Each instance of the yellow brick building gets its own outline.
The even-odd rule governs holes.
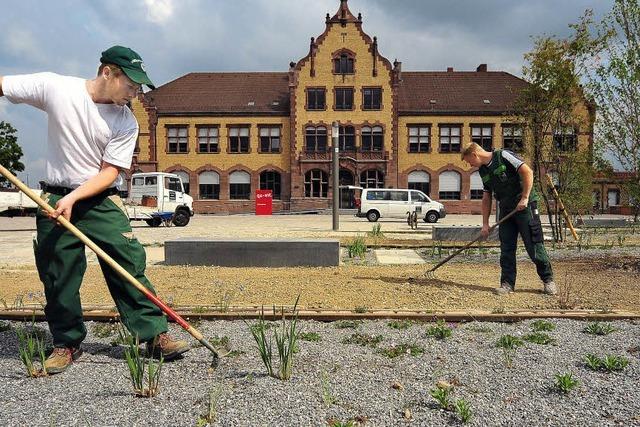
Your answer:
[[[517,151],[523,144],[522,130],[514,119],[506,114],[526,82],[508,73],[489,71],[483,63],[475,71],[403,72],[400,61],[391,62],[379,53],[376,38],[363,33],[361,16],[352,14],[346,0],[342,0],[334,16],[327,15],[325,32],[310,41],[309,52],[304,58],[290,64],[288,72],[222,73],[190,73],[141,96],[132,106],[141,130],[132,171],[162,171],[179,173],[194,198],[194,209],[200,213],[229,213],[254,211],[255,189],[272,189],[274,196],[274,210],[303,210],[329,207],[332,199],[331,172],[331,123],[339,122],[340,172],[340,186],[417,188],[445,204],[449,213],[480,213],[481,181],[476,171],[467,167],[459,158],[460,147],[473,140],[491,149],[506,147]],[[578,145],[590,145],[591,125],[574,132]],[[354,202],[352,190],[341,190],[340,207],[351,208]]]

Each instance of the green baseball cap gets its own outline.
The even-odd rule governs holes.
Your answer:
[[[141,57],[136,52],[129,48],[117,45],[102,52],[100,62],[103,63],[113,64],[119,66],[122,70],[133,82],[145,85],[152,89],[155,89],[155,87],[147,75],[143,61]]]

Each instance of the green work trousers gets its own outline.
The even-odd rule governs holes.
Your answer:
[[[34,243],[34,253],[39,276],[44,285],[46,300],[45,312],[55,347],[78,347],[86,336],[86,329],[84,325],[79,291],[86,268],[85,246],[76,236],[54,221],[39,209],[36,217],[37,229],[37,239]],[[119,197],[104,194],[76,202],[72,211],[71,222],[148,289],[156,293],[145,275],[146,254],[143,247],[133,235],[128,217],[124,212],[124,207]],[[100,260],[100,265],[109,290],[124,324],[133,335],[137,334],[141,342],[151,340],[154,336],[167,331],[167,321],[162,311],[104,261]],[[62,196],[43,192],[42,198],[53,207]]]
[[[537,202],[530,202],[528,207],[517,213],[499,226],[499,235],[501,250],[500,262],[501,268],[501,283],[508,283],[515,287],[517,270],[516,263],[516,255],[518,234],[520,235],[530,259],[535,263],[538,275],[543,282],[547,282],[553,280],[552,267],[543,243],[543,235],[541,222],[537,209]],[[500,218],[506,216],[512,209],[501,209]]]

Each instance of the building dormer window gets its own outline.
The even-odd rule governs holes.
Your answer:
[[[334,74],[354,74],[354,60],[353,56],[347,53],[342,53],[334,58]]]

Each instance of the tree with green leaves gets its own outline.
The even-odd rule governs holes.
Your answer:
[[[23,155],[23,151],[17,142],[16,129],[12,127],[10,123],[0,121],[0,164],[13,173],[24,171],[24,164],[19,160]],[[9,187],[9,182],[4,177],[0,176],[0,186]]]
[[[523,69],[523,77],[529,83],[520,93],[511,113],[524,128],[524,153],[531,163],[534,174],[535,186],[544,201],[555,241],[563,240],[561,229],[560,213],[546,185],[545,174],[552,173],[558,192],[568,210],[573,213],[588,209],[591,205],[591,146],[579,145],[579,135],[591,132],[596,107],[585,97],[580,81],[586,73],[584,57],[590,57],[602,41],[590,35],[588,29],[592,22],[592,15],[588,10],[578,24],[569,25],[574,31],[571,37],[563,39],[552,36],[541,36],[534,39],[533,50],[524,55],[526,63]]]
[[[633,177],[624,184],[623,189],[629,196],[631,205],[634,206],[636,219],[640,210],[640,28],[640,6],[638,0],[615,0],[612,10],[593,29],[604,42],[591,58],[583,58],[585,67],[588,71],[586,87],[598,105],[598,115],[596,123],[595,142],[599,152],[613,157],[624,170],[631,172]]]

